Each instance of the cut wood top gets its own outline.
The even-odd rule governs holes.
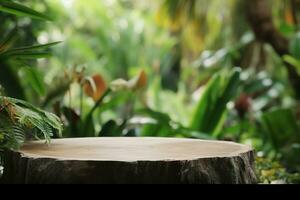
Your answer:
[[[251,147],[230,142],[212,141],[207,141],[191,139],[163,138],[77,138],[75,139],[62,139],[52,140],[51,144],[47,145],[42,142],[32,142],[24,145],[20,151],[25,157],[36,158],[51,158],[59,160],[90,161],[116,161],[125,162],[148,161],[171,161],[194,160],[204,158],[229,157],[234,157],[252,151]]]

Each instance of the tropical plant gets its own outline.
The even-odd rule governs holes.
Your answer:
[[[220,131],[224,125],[224,121],[227,111],[227,106],[235,97],[237,95],[240,81],[240,68],[229,69],[231,70],[226,69],[218,73],[214,76],[211,79],[202,89],[203,91],[201,96],[193,108],[189,118],[187,120],[191,122],[190,124],[185,124],[182,122],[174,121],[168,114],[153,110],[154,109],[146,109],[138,110],[137,113],[141,116],[147,116],[149,123],[143,123],[140,132],[140,136],[172,136],[196,138],[207,139],[218,138]],[[143,122],[143,119],[139,120]]]
[[[0,43],[0,79],[2,95],[26,99],[34,105],[40,105],[44,109],[52,109],[64,123],[63,137],[142,136],[181,137],[230,140],[251,145],[257,150],[258,155],[267,159],[258,159],[258,174],[261,178],[261,182],[269,183],[279,180],[289,183],[295,181],[297,177],[289,173],[299,172],[299,127],[300,113],[297,82],[300,74],[299,35],[299,0],[272,1],[272,7],[268,5],[272,0],[255,0],[249,1],[229,0],[225,1],[187,0],[125,0],[107,1],[89,0],[89,4],[79,0],[63,1],[59,0],[31,1],[18,1],[1,1],[0,14],[0,31],[5,36]],[[32,114],[45,123],[44,114],[34,111],[28,113],[28,108],[21,103],[15,103],[21,114]],[[51,23],[44,23],[49,17],[23,6],[45,10],[57,20],[54,27]],[[46,43],[58,40],[66,41],[59,48],[49,51],[55,43]],[[44,138],[42,128],[34,127],[37,136]],[[8,107],[2,110],[7,120],[11,120]],[[263,16],[267,16],[268,29],[265,33]],[[36,62],[35,58],[49,57],[52,52],[56,56]],[[11,14],[27,17],[18,18]],[[13,2],[23,2],[18,6]],[[27,45],[39,43],[46,45]],[[18,116],[12,122],[18,122]],[[30,139],[36,135],[29,134]]]
[[[51,137],[61,137],[62,129],[62,125],[59,118],[53,114],[39,109],[28,103],[24,101],[19,100],[7,97],[0,96],[0,149],[9,148],[18,149],[26,140],[31,139],[35,139],[44,140],[49,144]]]
[[[61,136],[62,128],[60,121],[57,117],[50,113],[43,111],[24,101],[19,100],[3,96],[1,91],[0,102],[0,120],[1,118],[0,127],[0,148],[19,148],[25,140],[31,137],[37,139],[44,139],[48,142],[50,142],[50,138],[53,137],[55,132],[58,132],[58,136]],[[0,44],[1,81],[10,80],[6,76],[12,75],[17,80],[17,73],[18,67],[27,67],[27,66],[26,61],[41,58],[49,57],[50,52],[44,50],[59,43],[54,43],[13,48],[13,46],[17,39],[16,31],[19,27],[15,27],[11,32],[7,34],[3,41]],[[0,2],[0,11],[18,16],[23,16],[41,20],[50,20],[50,17],[26,7],[21,4],[6,0]],[[45,93],[45,89],[38,73],[34,68],[28,67],[27,71],[27,75],[31,81],[34,89],[40,94]],[[6,88],[7,84],[4,84],[4,94],[12,88]],[[13,86],[14,82],[8,82]],[[6,71],[12,72],[7,74]]]
[[[108,124],[112,122],[110,119],[107,124],[102,122],[101,115],[106,111],[119,106],[127,106],[128,101],[135,99],[134,95],[137,95],[143,91],[147,84],[147,76],[143,70],[139,75],[128,81],[121,79],[115,80],[108,85],[100,73],[92,76],[87,76],[82,69],[80,72],[73,72],[73,78],[69,77],[73,85],[78,85],[80,91],[78,95],[80,102],[77,108],[63,105],[58,102],[56,105],[56,109],[57,115],[64,119],[66,125],[64,133],[64,137],[88,137],[119,136],[123,136],[119,132],[109,131],[108,130],[104,131]],[[83,105],[86,99],[93,100],[93,106],[87,108]],[[102,126],[101,131],[97,127]]]
[[[228,72],[227,71],[218,74],[212,78],[202,96],[201,100],[198,105],[195,112],[195,116],[193,117],[191,127],[194,129],[204,133],[210,133],[214,135],[218,134],[223,125],[221,121],[224,121],[224,115],[226,111],[227,105],[237,94],[240,82],[240,77],[241,69],[235,69]]]
[[[4,36],[0,43],[0,62],[2,74],[1,72],[0,77],[0,84],[2,84],[5,93],[10,96],[22,99],[26,99],[26,95],[22,85],[22,79],[27,80],[27,82],[33,89],[37,94],[41,96],[45,95],[46,91],[45,86],[42,79],[40,72],[32,65],[35,65],[35,60],[42,58],[47,58],[51,56],[51,51],[49,51],[49,48],[59,43],[58,42],[40,45],[34,45],[18,46],[15,44],[22,43],[20,39],[22,31],[22,27],[18,22],[18,18],[14,18],[14,20],[10,20],[10,15],[20,16],[27,17],[38,20],[47,21],[51,20],[51,18],[41,13],[27,7],[19,3],[12,1],[4,0],[0,2],[0,12],[9,14],[3,16],[5,21],[11,21],[7,28],[3,34]],[[21,67],[22,74],[24,74],[21,80],[17,74]]]

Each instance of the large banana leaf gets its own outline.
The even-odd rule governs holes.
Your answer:
[[[229,71],[224,71],[220,73],[215,75],[210,81],[207,86],[195,110],[194,116],[192,119],[191,128],[197,131],[204,133],[208,133],[217,136],[218,133],[224,122],[224,116],[226,112],[227,108],[227,104],[236,96],[239,86],[240,82],[240,74],[241,70],[238,68],[233,69],[235,70]]]

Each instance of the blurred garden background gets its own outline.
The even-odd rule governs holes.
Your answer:
[[[1,95],[24,100],[41,109],[54,113],[62,120],[64,127],[62,134],[53,134],[52,138],[65,137],[133,137],[137,136],[174,137],[227,140],[252,145],[257,151],[257,171],[262,183],[300,183],[300,44],[300,0],[119,0],[30,0],[8,1],[19,3],[46,15],[52,19],[44,21],[35,17],[19,16],[23,13],[13,13],[0,1],[0,22],[0,71]],[[27,51],[26,47],[39,44],[53,44],[45,47],[50,49],[36,52]],[[7,146],[12,144],[5,143],[5,134],[0,132],[0,141]]]

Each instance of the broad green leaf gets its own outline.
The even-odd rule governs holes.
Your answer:
[[[195,111],[194,117],[192,118],[192,122],[191,127],[192,129],[201,131],[205,129],[206,120],[210,120],[207,118],[205,118],[205,116],[210,114],[212,109],[211,106],[214,106],[213,103],[214,102],[218,92],[219,92],[221,82],[221,78],[219,74],[216,74],[210,81],[206,87],[205,91],[204,91]]]
[[[139,124],[144,126],[141,130],[141,136],[150,136],[169,137],[174,137],[174,136],[191,138],[204,139],[214,139],[214,138],[205,133],[198,132],[194,130],[185,127],[181,124],[173,121],[168,114],[163,113],[149,109],[142,109],[137,111],[138,115],[139,114],[148,116],[155,121],[151,122],[147,120],[147,121],[148,122]]]
[[[166,124],[169,125],[171,121],[171,119],[167,114],[159,112],[149,109],[143,109],[136,111],[136,112],[140,114],[146,115],[158,121],[162,124]]]
[[[300,130],[295,115],[291,109],[278,109],[273,111],[265,113],[262,117],[262,125],[265,130],[267,133],[275,148],[278,149],[283,147],[288,144],[292,142],[300,142]]]
[[[218,90],[220,87],[221,82],[221,78],[219,74],[217,74],[212,78],[206,87],[206,88],[203,94],[202,95],[201,100],[200,100],[196,109],[194,117],[193,116],[192,121],[191,128],[193,128],[195,130],[203,130],[206,123],[205,117],[207,113],[208,115],[211,109],[212,103],[213,102],[214,102],[217,95]]]
[[[143,124],[140,135],[144,137],[156,136],[157,137],[173,137],[180,134],[178,130],[178,128],[172,127],[171,124],[176,124],[172,120],[168,115],[168,114],[163,113],[149,109],[142,109],[137,111],[137,113],[143,115],[148,116],[155,120],[154,122]]]
[[[197,132],[197,131],[182,127],[177,131],[184,137],[189,138],[201,139],[208,140],[212,140],[216,139],[215,137],[211,136],[206,133]]]
[[[176,131],[169,126],[168,126],[164,124],[160,124],[159,122],[155,124],[146,124],[141,128],[140,135],[142,137],[175,137],[176,135]]]
[[[0,3],[0,11],[8,13],[19,16],[23,16],[28,17],[35,19],[44,20],[50,20],[51,22],[51,18],[48,16],[34,10],[25,6],[21,5],[21,4],[10,1],[2,0]]]
[[[192,129],[200,132],[212,134],[216,134],[223,124],[224,120],[224,115],[226,112],[226,107],[229,102],[235,97],[239,87],[240,79],[240,70],[241,69],[237,68],[230,72],[223,71],[213,77],[208,84],[196,108],[195,109],[195,113],[191,123],[191,127]]]
[[[26,74],[26,78],[28,81],[30,85],[40,96],[44,96],[46,92],[45,84],[44,83],[42,77],[43,77],[39,71],[35,68],[31,68],[25,67],[27,68],[23,68],[23,69]]]
[[[117,124],[117,122],[113,120],[109,120],[106,124],[104,124],[101,131],[99,135],[99,137],[119,137],[123,136],[123,133],[126,123],[120,124],[122,125]]]
[[[225,85],[225,89],[216,103],[216,106],[213,111],[211,117],[211,119],[207,125],[209,129],[213,130],[214,135],[215,134],[221,129],[223,124],[225,121],[225,117],[224,115],[227,109],[227,104],[236,97],[240,82],[240,76],[241,70],[239,69],[234,69],[233,72],[230,72],[229,76],[224,76]],[[227,77],[229,80],[227,83]],[[204,130],[203,132],[209,132]]]

